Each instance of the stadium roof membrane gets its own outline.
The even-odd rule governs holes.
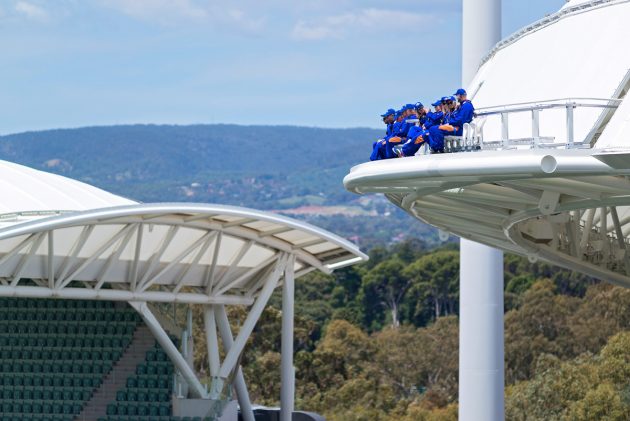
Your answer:
[[[29,296],[73,298],[204,303],[251,304],[277,262],[289,255],[295,256],[294,270],[296,277],[316,269],[328,273],[335,269],[368,259],[355,245],[331,233],[306,223],[278,215],[239,207],[204,204],[178,203],[142,204],[104,191],[81,182],[0,160],[0,288],[0,296]]]

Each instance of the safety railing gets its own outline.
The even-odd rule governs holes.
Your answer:
[[[519,146],[528,146],[532,148],[587,148],[592,146],[591,142],[610,119],[621,102],[621,99],[579,98],[563,98],[541,101],[519,103],[476,109],[475,118],[468,128],[468,132],[465,131],[462,142],[466,145],[473,145],[473,147],[466,146],[464,150],[493,149],[513,149]],[[553,136],[546,136],[541,133],[541,114],[546,111],[564,109],[563,122],[557,122],[565,125],[563,133],[567,137],[562,141]],[[576,139],[575,125],[576,119],[576,109],[597,108],[602,110],[594,120],[592,129],[583,137]],[[514,138],[510,136],[510,115],[528,113],[531,117],[531,135]],[[488,139],[484,134],[484,126],[491,118],[500,118],[500,134],[498,139]],[[522,135],[522,116],[520,131]],[[562,131],[558,130],[556,134]]]

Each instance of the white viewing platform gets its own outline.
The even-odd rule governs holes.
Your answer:
[[[434,154],[372,162],[355,166],[343,181],[347,189],[358,194],[380,193],[414,217],[456,235],[507,251],[546,261],[630,288],[630,241],[630,103],[627,98],[630,82],[630,55],[606,44],[607,40],[617,39],[626,32],[626,23],[630,18],[630,2],[626,0],[573,1],[558,12],[517,32],[498,44],[485,59],[467,90],[478,115],[465,132],[463,143],[446,146],[459,153]]]

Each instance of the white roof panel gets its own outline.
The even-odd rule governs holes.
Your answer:
[[[71,293],[82,297],[99,295],[104,287],[112,297],[111,288],[126,290],[125,299],[135,299],[148,292],[161,301],[220,302],[249,303],[261,286],[259,280],[278,262],[290,255],[295,256],[296,277],[315,269],[326,272],[368,259],[355,245],[331,233],[306,223],[282,216],[240,207],[186,203],[140,204],[77,181],[0,160],[0,295],[13,295],[24,279],[32,279],[42,288],[65,289],[73,281],[80,281],[85,288]]]
[[[630,68],[630,55],[622,53],[618,48],[611,48],[607,44],[619,40],[620,34],[627,33],[627,23],[630,19],[630,2],[623,0],[583,4],[584,9],[578,10],[565,9],[556,15],[555,19],[547,18],[548,22],[533,25],[501,42],[480,69],[469,87],[476,109],[482,108],[569,98],[584,98],[608,99],[613,97]],[[566,140],[565,109],[557,109],[540,112],[540,135]],[[603,108],[577,108],[575,112],[575,140],[584,139],[602,113]],[[526,112],[518,114],[510,114],[510,139],[526,138],[531,136],[531,113]],[[496,140],[501,138],[500,116],[488,118],[484,128],[484,140]]]
[[[79,211],[116,206],[129,205],[137,203],[131,200],[118,196],[84,183],[69,178],[46,172],[36,170],[28,167],[5,161],[0,161],[0,216],[24,212],[51,211]]]

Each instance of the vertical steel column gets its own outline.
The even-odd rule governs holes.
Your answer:
[[[293,362],[294,328],[294,271],[295,257],[293,254],[288,262],[285,272],[282,294],[282,328],[281,351],[281,405],[280,421],[291,421],[294,408],[295,384],[295,378]]]
[[[575,103],[566,103],[566,121],[567,141],[566,146],[569,150],[574,147],[574,113]]]
[[[503,317],[503,252],[468,240],[462,239],[460,245],[460,332],[459,369],[459,421],[476,421],[480,420],[495,421],[504,419],[504,340]]]
[[[241,412],[244,421],[255,421],[253,410],[242,370],[240,364],[236,369],[236,374],[234,378],[234,383]],[[232,333],[226,311],[224,305],[218,305],[214,306],[216,322],[218,323],[219,330],[223,343],[224,349],[227,354],[232,347],[234,342]]]
[[[503,307],[503,252],[465,239],[461,239],[460,246],[460,338],[459,361],[459,421],[504,421],[504,380]],[[501,38],[501,0],[463,0],[462,29],[462,82],[464,86],[470,84],[476,73],[481,59]],[[477,88],[469,86],[469,90]]]
[[[539,115],[540,113],[538,109],[533,109],[531,113],[532,113],[532,132],[533,144],[533,148],[537,148],[540,142],[540,117]]]
[[[195,396],[199,398],[207,398],[206,388],[201,384],[193,370],[182,355],[177,349],[162,327],[159,322],[152,313],[145,302],[128,302],[140,315],[156,339],[175,366],[180,372],[190,387],[190,389]]]
[[[502,136],[501,134],[502,140],[502,149],[509,149],[510,147],[509,134],[509,116],[507,112],[503,112],[502,114],[501,112],[501,116]]]
[[[209,371],[212,378],[218,376],[220,366],[219,345],[218,347],[217,329],[214,311],[212,306],[206,306],[204,309],[204,323],[208,356],[209,364]]]

